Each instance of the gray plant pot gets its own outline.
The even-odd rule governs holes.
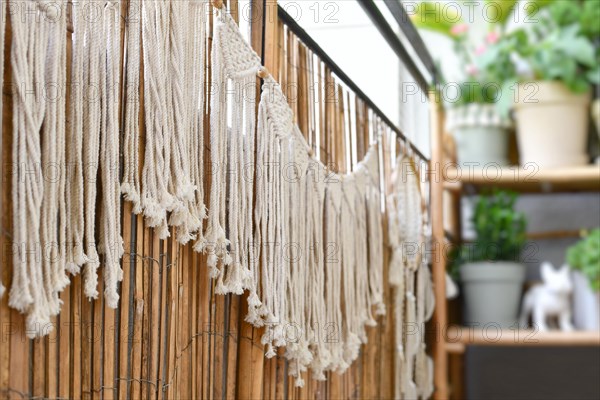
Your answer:
[[[489,326],[508,328],[517,322],[522,288],[525,278],[526,270],[522,264],[510,262],[496,261],[498,262],[480,262],[466,264],[460,267],[460,273],[463,286],[464,300],[464,309],[463,318],[466,325],[482,328]]]
[[[445,129],[453,135],[456,144],[458,163],[464,168],[471,168],[482,169],[491,164],[496,164],[502,166],[508,165],[508,131],[511,126],[511,120],[499,114],[494,104],[485,104],[474,103],[451,108],[447,112],[446,125]]]
[[[482,169],[488,166],[505,166],[509,164],[508,157],[508,130],[502,127],[490,126],[473,126],[469,127],[459,127],[455,129],[453,133],[456,142],[458,161],[461,167],[468,168]]]

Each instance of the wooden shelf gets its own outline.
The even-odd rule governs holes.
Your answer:
[[[600,191],[600,165],[590,165],[580,167],[539,169],[534,166],[524,168],[516,166],[506,167],[497,167],[491,166],[486,169],[446,167],[443,171],[445,185],[446,190],[460,190],[465,185],[480,187],[501,187],[515,190],[535,192],[566,191]]]
[[[529,330],[504,330],[500,331],[492,327],[486,330],[463,327],[450,327],[446,335],[446,350],[451,353],[463,353],[465,345],[494,346],[600,346],[600,332],[596,331],[575,331],[571,332],[551,331],[544,332]]]

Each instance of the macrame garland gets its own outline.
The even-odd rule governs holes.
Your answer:
[[[102,259],[106,305],[115,308],[118,303],[118,282],[123,280],[120,194],[133,203],[133,213],[141,213],[162,240],[168,237],[171,225],[181,245],[194,240],[194,250],[208,253],[209,275],[216,280],[215,294],[249,292],[247,322],[265,327],[261,342],[265,345],[267,357],[274,357],[277,347],[285,346],[289,374],[302,386],[302,373],[309,370],[315,379],[325,379],[325,371],[344,372],[359,355],[360,346],[367,341],[366,326],[376,325],[375,317],[384,314],[383,245],[379,143],[374,144],[351,174],[335,175],[313,157],[279,85],[261,66],[259,57],[245,41],[232,17],[224,9],[215,12],[211,62],[210,135],[211,184],[208,211],[204,200],[204,142],[207,29],[204,0],[158,1],[130,1],[130,14],[141,6],[141,21],[127,21],[123,154],[123,178],[119,178],[121,67],[121,1],[109,0],[97,3],[96,18],[85,18],[79,6],[73,5],[73,18],[70,106],[66,111],[64,88],[50,92],[60,100],[48,101],[47,85],[58,82],[60,88],[67,87],[66,17],[41,0],[27,3],[36,12],[12,18],[13,37],[11,63],[15,80],[13,162],[20,167],[12,180],[14,241],[21,244],[14,255],[14,269],[9,304],[27,315],[28,336],[47,334],[44,326],[60,309],[59,293],[69,282],[66,272],[82,272],[84,293],[89,298],[97,298],[98,268]],[[426,355],[423,334],[410,333],[403,326],[421,326],[434,310],[428,261],[422,252],[429,231],[414,165],[411,161],[412,174],[394,176],[393,193],[388,200],[390,246],[394,249],[389,274],[394,291],[400,394],[410,398],[431,395],[432,362]],[[139,136],[143,131],[145,140],[143,167],[139,175]],[[263,79],[257,114],[257,74]],[[143,110],[145,126],[139,126]],[[144,109],[139,104],[143,91]],[[70,169],[48,167],[67,165]]]
[[[430,238],[426,209],[423,205],[418,180],[418,172],[413,161],[405,155],[398,159],[396,169],[392,175],[392,194],[388,197],[389,231],[389,244],[393,252],[392,261],[390,265],[390,282],[395,288],[396,342],[398,354],[395,360],[399,375],[400,384],[396,393],[397,397],[412,398],[428,398],[433,390],[432,360],[425,353],[424,330],[424,323],[431,317],[434,305],[432,283],[425,250]]]
[[[211,277],[217,278],[216,294],[236,293],[241,294],[245,289],[250,291],[251,314],[250,319],[256,320],[257,308],[261,306],[256,291],[256,276],[252,232],[252,204],[254,177],[245,172],[253,164],[255,127],[256,74],[260,67],[260,58],[245,42],[231,16],[225,12],[217,11],[213,35],[212,60],[211,133],[210,135],[212,178],[207,228],[203,241],[197,242],[195,249],[209,252],[208,263]],[[231,115],[231,128],[228,123],[228,115]]]
[[[265,78],[258,112],[257,135],[257,154],[256,161],[257,167],[261,172],[256,181],[255,241],[260,247],[260,256],[262,271],[260,284],[262,309],[264,315],[265,331],[261,341],[267,348],[267,358],[275,355],[274,346],[285,346],[283,315],[287,284],[287,270],[283,259],[284,253],[281,249],[286,229],[282,213],[284,206],[283,189],[281,171],[282,162],[287,162],[288,150],[280,146],[280,142],[293,131],[292,114],[278,84],[270,76]]]
[[[19,168],[13,176],[13,241],[19,245],[13,256],[13,280],[8,304],[26,315],[26,332],[30,338],[48,333],[51,328],[50,317],[57,314],[60,308],[58,294],[68,283],[64,270],[61,248],[64,244],[65,226],[58,214],[65,212],[63,193],[64,181],[63,155],[65,143],[65,127],[64,123],[65,99],[64,95],[66,63],[66,18],[60,7],[39,2],[29,2],[27,13],[13,13],[11,19],[12,35],[11,64],[16,90],[13,102],[13,163]],[[20,3],[11,0],[10,6],[18,7]]]

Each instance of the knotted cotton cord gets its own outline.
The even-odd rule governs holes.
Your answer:
[[[167,82],[167,96],[166,111],[169,129],[165,141],[170,141],[170,164],[166,164],[170,171],[169,182],[169,189],[174,198],[174,203],[168,211],[172,211],[169,222],[171,226],[177,227],[177,241],[183,245],[195,238],[195,233],[201,226],[200,216],[196,215],[195,194],[196,186],[191,183],[190,172],[189,147],[188,147],[190,131],[189,118],[191,117],[188,105],[190,101],[188,91],[192,88],[189,84],[194,72],[191,68],[193,64],[187,55],[187,48],[189,44],[190,18],[194,13],[189,0],[169,1],[170,30],[168,74],[166,74]]]
[[[341,264],[340,243],[339,238],[341,237],[340,224],[341,209],[342,205],[341,185],[341,181],[337,180],[331,180],[326,188],[325,231],[325,247],[324,251],[326,278],[325,282],[326,298],[326,319],[328,326],[333,328],[333,331],[327,330],[334,337],[327,337],[326,340],[331,359],[330,365],[328,367],[332,370],[337,371],[342,369],[343,361],[343,348],[342,333],[343,315],[341,305],[342,294],[341,289]]]
[[[44,272],[44,284],[50,315],[57,315],[60,310],[60,302],[58,295],[69,283],[64,266],[66,230],[64,180],[65,182],[65,126],[66,48],[66,18],[63,12],[56,5],[40,6],[51,21],[49,35],[45,79],[48,84],[45,95],[47,99],[44,124],[42,128],[41,135],[43,189],[44,193],[41,212],[41,227],[40,234],[42,254],[42,268]]]
[[[84,175],[85,171],[83,161],[83,107],[89,93],[84,78],[84,59],[88,54],[85,39],[86,27],[82,12],[75,6],[72,13],[73,32],[72,37],[71,81],[69,108],[69,128],[67,132],[67,139],[66,156],[68,168],[67,173],[67,179],[69,190],[66,194],[67,231],[66,232],[66,269],[73,274],[78,273],[87,260],[84,250],[85,220],[85,202]]]
[[[167,223],[167,212],[171,210],[175,202],[173,197],[168,188],[170,177],[170,135],[167,111],[168,92],[167,85],[169,65],[168,65],[170,29],[170,9],[169,2],[165,0],[142,1],[142,32],[144,76],[145,142],[146,140],[144,163],[142,171],[142,194],[141,201],[144,216],[148,226],[156,228],[160,239],[166,239],[169,235]]]
[[[142,21],[138,19],[128,18],[126,29],[126,65],[125,72],[126,76],[125,97],[125,120],[123,154],[123,180],[121,186],[121,191],[127,200],[133,202],[133,213],[138,214],[142,212],[139,172],[139,142],[140,128],[139,124],[140,112],[140,96],[141,40],[141,31]],[[133,15],[141,9],[141,0],[129,0],[129,15]]]
[[[192,216],[198,220],[198,230],[194,247],[204,244],[203,221],[207,216],[207,211],[204,196],[204,133],[205,107],[205,81],[206,23],[205,0],[191,0],[191,4],[189,28],[191,33],[188,39],[187,61],[189,68],[189,79],[190,89],[188,93],[189,97],[187,101],[189,117],[189,163],[191,182],[195,188],[192,211]]]
[[[271,77],[266,77],[259,107],[259,116],[257,128],[257,166],[262,169],[261,177],[257,177],[256,189],[257,225],[261,229],[255,242],[260,244],[262,264],[261,291],[265,315],[264,319],[266,328],[262,340],[267,347],[267,358],[276,355],[273,346],[285,346],[283,327],[283,315],[286,292],[287,271],[284,267],[283,253],[281,246],[285,244],[285,227],[282,211],[284,200],[282,188],[286,186],[282,182],[281,169],[282,163],[286,162],[287,152],[281,143],[293,131],[292,115],[279,86]]]
[[[362,327],[360,326],[365,314],[364,310],[357,309],[357,305],[361,303],[360,295],[357,291],[356,251],[355,250],[356,243],[354,235],[348,234],[350,232],[356,232],[357,226],[357,217],[354,213],[354,208],[357,203],[356,196],[356,184],[352,177],[348,177],[343,180],[342,185],[342,192],[343,196],[341,216],[341,236],[342,280],[343,294],[345,331],[343,361],[340,372],[345,371],[358,356],[361,342],[360,336]]]
[[[240,294],[245,290],[250,290],[251,312],[251,319],[256,320],[256,309],[260,307],[256,287],[255,257],[252,248],[252,234],[251,225],[252,217],[253,177],[245,175],[245,169],[254,162],[255,123],[256,74],[260,66],[260,58],[245,42],[237,26],[230,15],[218,10],[213,34],[212,61],[211,132],[210,136],[211,160],[213,171],[207,227],[203,242],[196,243],[196,249],[209,251],[208,264],[211,276],[217,279],[216,292],[221,294],[232,293]],[[228,115],[231,115],[232,125],[228,126]]]
[[[367,199],[366,203],[367,209],[368,231],[369,278],[370,302],[376,309],[374,314],[379,315],[385,314],[385,304],[383,298],[383,267],[384,263],[383,258],[383,248],[384,244],[382,227],[381,196],[379,185],[380,178],[378,166],[378,158],[373,150],[370,156],[366,158],[365,164],[368,163],[367,170],[367,178],[368,182],[367,191]]]
[[[106,303],[111,308],[117,308],[119,296],[116,285],[123,279],[123,272],[120,266],[120,260],[124,252],[121,234],[121,219],[119,169],[119,108],[121,53],[120,48],[120,1],[107,1],[103,14],[103,33],[102,38],[106,39],[100,59],[100,68],[102,80],[100,93],[102,100],[101,119],[100,169],[102,188],[100,230],[101,239],[98,253],[104,254],[104,276],[105,286],[104,291]]]
[[[44,163],[61,162],[61,156],[56,153],[64,144],[64,124],[58,119],[64,119],[64,96],[60,91],[55,93],[55,103],[49,102],[45,92],[47,85],[60,85],[65,72],[59,71],[63,66],[66,54],[64,30],[64,17],[58,9],[36,1],[27,4],[26,18],[20,13],[14,13],[11,18],[12,36],[11,61],[13,80],[17,82],[15,96],[13,100],[13,163],[19,168],[13,176],[12,186],[13,196],[13,241],[19,245],[13,256],[13,280],[10,292],[9,305],[26,314],[26,331],[30,338],[49,332],[50,317],[59,311],[58,293],[66,284],[61,261],[49,257],[60,257],[58,235],[49,230],[50,226],[57,227],[59,209],[62,203],[58,191],[60,183],[49,184],[49,197],[44,199],[45,169],[58,166]],[[51,247],[50,253],[46,254],[41,242]],[[11,0],[11,6],[19,7],[18,2]],[[63,172],[59,172],[58,182]]]
[[[97,269],[100,264],[99,256],[97,251],[95,236],[98,171],[102,117],[102,105],[101,101],[102,85],[101,64],[104,59],[102,55],[106,50],[106,43],[103,39],[104,28],[103,23],[104,11],[100,10],[100,21],[96,18],[79,18],[83,26],[79,33],[74,32],[80,40],[84,41],[83,68],[83,79],[82,86],[84,91],[82,136],[83,156],[84,205],[85,215],[84,237],[86,260],[83,273],[84,283],[84,293],[86,297],[95,299],[98,295],[97,288]]]
[[[422,204],[421,195],[417,178],[418,173],[412,160],[406,156],[400,156],[392,176],[392,194],[388,197],[389,227],[389,243],[393,251],[393,258],[390,264],[390,282],[395,288],[396,342],[398,355],[395,360],[400,378],[400,384],[396,393],[398,397],[413,398],[428,398],[433,390],[432,360],[425,353],[424,330],[424,322],[431,317],[434,305],[431,278],[425,248],[430,240],[428,221],[425,208]]]

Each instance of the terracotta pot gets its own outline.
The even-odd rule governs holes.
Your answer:
[[[514,107],[521,166],[532,162],[542,168],[576,166],[588,164],[589,158],[586,150],[587,146],[588,121],[589,115],[590,93],[578,94],[571,92],[562,82],[550,81],[538,81],[519,85]]]

